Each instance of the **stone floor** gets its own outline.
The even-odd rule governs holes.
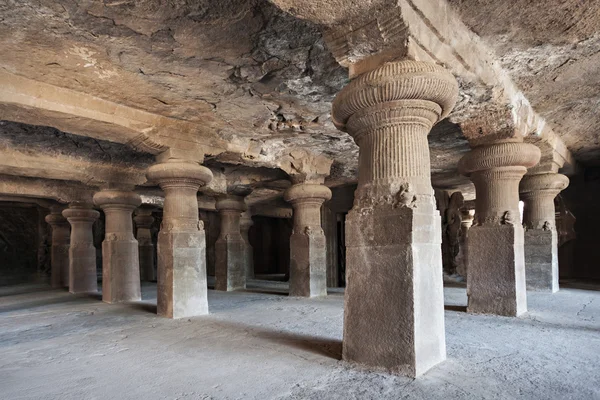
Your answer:
[[[340,361],[344,293],[337,289],[326,299],[307,300],[285,297],[285,284],[254,281],[248,291],[229,293],[209,292],[211,316],[179,320],[162,319],[155,315],[155,285],[143,286],[144,302],[128,305],[110,305],[102,303],[99,296],[79,297],[41,285],[27,285],[0,288],[0,399],[380,399],[384,398],[447,399],[465,398],[474,399],[600,399],[600,291],[565,289],[556,294],[529,293],[529,314],[519,319],[465,314],[466,295],[464,288],[445,288],[448,360],[416,380],[361,370]]]

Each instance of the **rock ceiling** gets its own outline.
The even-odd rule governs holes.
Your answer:
[[[330,121],[331,99],[349,81],[347,68],[341,66],[326,42],[326,19],[306,17],[293,2],[257,0],[194,1],[178,0],[72,0],[7,0],[0,4],[0,83],[8,88],[4,100],[0,94],[0,120],[0,148],[14,157],[39,154],[90,163],[86,180],[65,170],[62,179],[91,183],[105,183],[111,175],[94,177],[95,166],[122,168],[136,176],[152,161],[152,152],[176,142],[182,147],[206,144],[207,164],[228,174],[235,168],[252,168],[251,176],[265,174],[266,185],[254,185],[266,197],[271,197],[283,188],[280,160],[296,147],[334,160],[328,183],[331,187],[356,181],[358,149],[349,135],[336,130]],[[598,163],[600,146],[596,127],[600,122],[597,111],[600,100],[600,6],[573,1],[519,1],[517,5],[483,0],[450,0],[450,5],[458,12],[466,26],[479,35],[535,109],[557,133],[579,161],[588,164]],[[468,181],[457,174],[457,161],[469,148],[459,123],[469,117],[469,95],[468,85],[459,77],[463,101],[453,116],[436,126],[430,135],[433,184],[439,188],[471,190]],[[21,168],[17,162],[0,168],[0,173],[46,178],[41,168]],[[154,143],[145,147],[131,145],[139,135],[153,137]],[[28,86],[30,101],[14,100],[23,86]],[[49,88],[58,88],[55,98],[46,98]],[[103,119],[95,117],[102,101]],[[333,8],[344,5],[327,1]],[[135,185],[146,184],[132,177]],[[84,111],[70,113],[78,106]]]

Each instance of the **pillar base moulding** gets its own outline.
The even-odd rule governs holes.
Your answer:
[[[284,199],[293,206],[293,230],[290,239],[290,267],[289,292],[290,296],[307,297],[318,297],[327,295],[326,258],[326,238],[321,225],[321,207],[323,203],[331,198],[331,190],[322,184],[300,183],[290,187],[284,194]]]
[[[54,288],[69,287],[69,259],[70,225],[66,218],[62,215],[63,207],[57,208],[53,207],[50,214],[45,217],[46,222],[50,224],[52,228],[51,259],[51,286]]]
[[[229,291],[246,288],[246,243],[241,235],[240,224],[241,213],[247,210],[243,197],[230,195],[225,197],[218,199],[216,203],[216,208],[219,212],[221,223],[220,235],[215,244],[215,290]]]
[[[568,186],[569,180],[565,175],[554,173],[547,173],[543,174],[526,175],[521,182],[520,187],[521,198],[524,202],[524,210],[523,223],[525,230],[524,247],[526,278],[527,290],[555,292],[559,290],[558,251],[558,235],[556,229],[554,199],[560,192]]]
[[[410,376],[420,375],[446,358],[441,242],[441,218],[435,206],[430,177],[430,160],[427,136],[433,124],[448,116],[458,96],[458,87],[453,75],[441,67],[430,63],[411,61],[402,61],[386,64],[355,79],[338,94],[333,103],[333,120],[337,127],[350,133],[360,148],[358,185],[353,208],[346,218],[346,279],[343,354],[345,360]]]
[[[135,213],[134,221],[136,225],[137,231],[136,237],[138,242],[140,271],[140,279],[143,281],[152,282],[156,282],[157,276],[155,266],[155,247],[152,240],[151,228],[154,221],[151,209],[140,208]]]
[[[104,303],[116,303],[141,300],[141,290],[139,264],[138,242],[133,235],[132,213],[141,203],[141,197],[133,192],[113,190],[104,190],[94,194],[94,203],[104,211],[105,217],[105,238],[102,244],[103,263],[102,296]]]
[[[467,242],[468,266],[467,292],[468,296],[468,312],[512,316],[518,316],[527,311],[525,277],[524,244],[524,231],[520,222],[519,199],[519,182],[528,169],[537,164],[540,158],[540,151],[536,146],[516,141],[489,143],[475,148],[459,161],[459,170],[462,174],[470,177],[476,187],[476,207],[473,227],[469,229]]]
[[[69,252],[69,291],[72,293],[82,293],[97,292],[98,288],[97,282],[96,251],[93,240],[93,223],[99,218],[100,213],[92,208],[92,204],[82,203],[73,203],[61,213],[68,220],[71,226],[71,230]]]
[[[206,244],[203,224],[199,221],[197,195],[198,189],[212,179],[212,172],[207,168],[194,163],[175,159],[171,159],[166,162],[151,166],[147,172],[148,179],[158,183],[166,195],[163,210],[163,218],[158,238],[157,252],[158,256],[157,265],[158,278],[157,285],[157,311],[159,315],[171,318],[180,318],[208,314],[206,263]]]

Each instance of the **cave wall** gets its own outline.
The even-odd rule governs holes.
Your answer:
[[[0,204],[0,286],[35,281],[39,279],[43,279],[49,268],[49,241],[47,229],[40,225],[40,218],[43,219],[45,215],[40,207],[32,206],[24,206]],[[42,263],[38,270],[38,262]]]
[[[561,194],[561,198],[568,209],[576,218],[574,226],[575,238],[562,244],[559,248],[559,269],[561,278],[588,279],[600,279],[600,213],[598,207],[600,203],[600,167],[587,167],[575,176],[570,177],[570,184]]]
[[[250,228],[249,235],[250,244],[253,246],[254,270],[256,275],[271,274],[284,274],[289,277],[290,257],[290,238],[293,226],[291,218],[275,218],[259,216],[253,216],[254,225]]]

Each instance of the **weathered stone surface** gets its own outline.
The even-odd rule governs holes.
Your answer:
[[[68,220],[71,226],[71,231],[69,253],[69,292],[74,293],[97,292],[96,248],[94,247],[92,225],[99,218],[100,213],[92,208],[91,204],[87,203],[76,203],[69,204],[69,207],[62,212],[63,216]]]
[[[158,237],[157,251],[158,255],[157,308],[158,315],[170,318],[180,318],[208,314],[206,266],[206,249],[204,229],[199,220],[197,194],[199,187],[204,185],[213,178],[210,170],[195,163],[176,159],[171,159],[151,166],[147,173],[148,179],[159,184],[165,193],[162,224]]]
[[[250,279],[254,279],[255,275],[254,268],[254,254],[252,245],[250,244],[249,235],[249,231],[254,223],[250,211],[245,211],[247,212],[242,213],[240,220],[240,226],[241,234],[244,240],[245,244],[245,253],[244,257],[246,264],[246,280]]]
[[[290,239],[290,296],[314,297],[327,295],[326,259],[326,239],[321,224],[321,207],[323,203],[331,198],[331,190],[324,185],[305,183],[298,183],[289,188],[284,194],[284,199],[293,205],[293,230]]]
[[[103,265],[102,292],[103,301],[109,303],[115,303],[141,300],[141,290],[138,243],[133,234],[132,212],[141,204],[140,196],[133,192],[108,189],[100,191],[94,195],[94,203],[104,211],[105,219],[105,236],[102,246],[102,261]]]
[[[537,164],[540,158],[540,151],[535,145],[514,141],[479,145],[462,158],[459,164],[459,170],[474,182],[476,190],[475,221],[468,234],[468,270],[467,291],[469,300],[468,311],[475,313],[487,313],[510,316],[517,316],[527,311],[525,287],[525,272],[523,228],[520,221],[519,200],[519,182],[528,169]]]
[[[64,287],[69,287],[69,254],[70,232],[70,226],[68,220],[61,214],[65,207],[55,206],[51,209],[51,213],[44,219],[52,226],[51,255],[51,284],[53,288]]]
[[[360,147],[359,179],[353,208],[348,215],[346,236],[347,260],[343,355],[344,359],[412,376],[418,376],[446,358],[442,280],[441,225],[439,213],[435,209],[430,177],[430,164],[427,137],[431,127],[450,112],[456,99],[458,89],[454,77],[441,67],[427,63],[406,61],[387,64],[355,79],[338,94],[333,104],[333,119],[337,127],[348,131]]]
[[[555,292],[559,290],[558,283],[558,237],[556,229],[554,199],[560,192],[568,186],[569,180],[565,175],[553,173],[526,175],[520,183],[520,194],[524,204],[523,224],[526,229],[525,234],[525,256],[527,289]]]
[[[241,213],[247,209],[242,196],[228,195],[217,200],[216,207],[219,212],[221,224],[219,237],[215,244],[215,274],[216,278],[215,285],[215,290],[228,291],[246,288],[247,261],[246,258],[246,242],[242,236],[240,226],[240,219]]]
[[[155,218],[152,215],[153,208],[138,208],[135,212],[134,222],[136,223],[137,233],[136,238],[138,242],[139,252],[140,275],[141,281],[155,282],[157,279],[155,264],[155,247],[152,239],[151,228]]]

